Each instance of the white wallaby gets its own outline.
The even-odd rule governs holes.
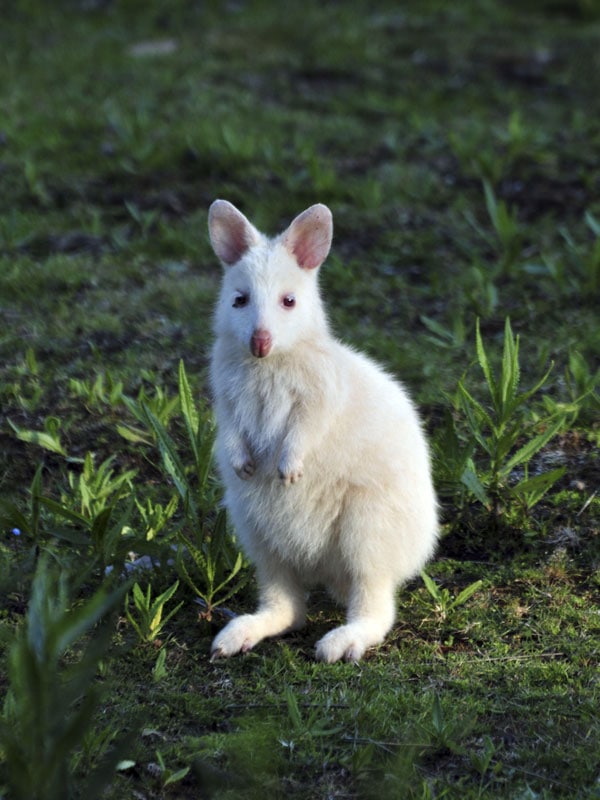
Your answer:
[[[225,271],[215,315],[215,339],[211,364],[211,379],[217,423],[216,457],[225,488],[225,503],[242,547],[255,566],[259,588],[258,611],[235,618],[213,639],[212,658],[248,651],[265,637],[272,637],[304,625],[307,587],[321,583],[347,610],[347,623],[335,628],[317,643],[316,656],[325,662],[358,661],[368,647],[381,643],[395,620],[395,588],[418,573],[434,550],[439,528],[427,446],[416,411],[403,388],[372,361],[339,342],[331,335],[319,293],[317,273],[331,246],[332,214],[325,205],[315,204],[295,218],[287,230],[272,240],[264,236],[229,201],[215,200],[208,213],[211,244]]]

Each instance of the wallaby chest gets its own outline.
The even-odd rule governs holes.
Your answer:
[[[240,365],[231,371],[224,387],[228,408],[235,426],[257,455],[278,448],[288,429],[290,417],[296,404],[301,402],[300,393],[284,367],[273,369],[271,364],[260,363]]]

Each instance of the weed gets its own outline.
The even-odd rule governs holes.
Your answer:
[[[446,750],[456,753],[462,753],[463,749],[461,742],[465,737],[469,727],[464,720],[459,719],[453,714],[448,717],[444,712],[439,696],[436,692],[432,698],[430,717],[423,723],[422,732],[433,747],[442,751]]]
[[[434,605],[434,611],[437,617],[443,622],[447,620],[449,614],[455,609],[467,602],[469,598],[479,590],[483,584],[482,580],[476,581],[465,588],[455,597],[452,596],[447,588],[439,588],[435,581],[426,573],[422,571],[421,576]]]
[[[132,490],[132,481],[136,474],[136,470],[128,470],[116,475],[112,467],[116,458],[112,455],[96,467],[94,455],[88,452],[84,458],[81,473],[77,476],[72,472],[68,473],[69,490],[68,497],[70,502],[79,505],[79,514],[91,520],[121,498],[130,494]]]
[[[178,533],[179,548],[176,562],[178,570],[182,578],[200,600],[203,608],[200,616],[210,622],[215,608],[228,600],[241,589],[248,577],[242,572],[244,561],[242,554],[236,549],[227,530],[225,510],[220,510],[209,528],[200,529],[192,528],[188,536],[182,532]]]
[[[42,465],[38,465],[28,492],[27,510],[23,511],[19,504],[4,498],[0,498],[0,524],[4,530],[11,529],[18,530],[20,535],[30,538],[35,546],[39,545],[41,532],[41,521]]]
[[[28,412],[33,412],[38,408],[43,396],[43,388],[40,379],[40,369],[33,349],[28,348],[23,361],[15,367],[16,381],[0,386],[0,396],[4,395],[15,399],[20,407]]]
[[[476,399],[462,377],[453,401],[456,412],[462,412],[467,434],[467,443],[462,443],[456,431],[454,418],[447,414],[444,427],[437,440],[438,451],[443,462],[441,480],[462,486],[490,511],[493,519],[519,511],[529,512],[565,472],[562,467],[533,476],[529,475],[528,467],[531,460],[555,436],[568,425],[569,417],[564,409],[554,409],[552,414],[533,417],[529,403],[546,382],[550,373],[548,370],[529,390],[520,391],[519,337],[514,337],[508,317],[505,322],[503,350],[499,375],[494,374],[483,343],[478,322],[476,329],[476,346],[478,363],[484,375],[489,405],[485,406]],[[523,469],[523,477],[516,477],[518,469]]]
[[[44,421],[44,431],[25,430],[8,420],[10,426],[21,441],[35,444],[46,450],[64,457],[68,458],[67,453],[60,439],[60,430],[61,422],[59,418],[52,416],[48,416]]]
[[[125,587],[110,591],[102,587],[82,604],[74,606],[66,575],[51,567],[48,558],[41,557],[31,588],[31,598],[24,627],[17,635],[9,653],[8,666],[9,687],[0,722],[0,741],[3,753],[0,769],[3,782],[9,786],[17,800],[61,800],[73,796],[74,779],[72,761],[81,743],[96,725],[95,713],[99,706],[100,694],[95,682],[99,661],[107,655],[113,628],[109,618],[94,632],[95,626],[122,602]],[[124,739],[105,752],[81,784],[85,797],[99,797],[110,780],[125,744]],[[82,637],[94,633],[73,663],[64,666],[63,661]]]
[[[83,400],[88,410],[99,410],[106,406],[115,409],[122,403],[123,397],[123,382],[114,378],[109,370],[107,373],[99,372],[93,382],[74,378],[70,379],[69,384],[69,389],[73,396],[79,399]]]
[[[174,494],[165,506],[149,497],[147,497],[144,505],[137,496],[134,498],[137,509],[142,521],[143,527],[145,531],[144,537],[145,541],[150,542],[156,540],[159,534],[164,531],[165,527],[174,515],[178,507],[178,497]]]
[[[564,385],[567,396],[565,400],[558,400],[548,395],[544,395],[543,400],[544,406],[548,414],[566,413],[573,422],[581,416],[588,419],[596,414],[600,408],[600,394],[598,390],[600,383],[600,368],[593,370],[588,361],[582,354],[575,350],[569,353],[568,362],[564,371]]]
[[[502,766],[499,762],[492,766],[494,757],[497,755],[497,749],[489,735],[483,737],[481,751],[471,751],[469,754],[469,759],[472,767],[480,776],[479,790],[478,795],[483,796],[484,789],[486,785],[486,777],[489,781],[489,773],[496,774],[501,770]]]
[[[160,751],[156,749],[156,756],[159,768],[161,784],[165,788],[170,785],[175,784],[183,780],[190,771],[190,767],[185,767],[175,771],[173,771],[166,766],[164,759]]]
[[[591,245],[587,241],[583,244],[577,243],[567,228],[563,226],[560,232],[567,246],[569,258],[581,282],[583,296],[595,297],[600,287],[600,223],[589,209],[585,214],[584,219],[587,227],[595,239]]]
[[[162,646],[159,652],[152,670],[152,675],[154,682],[159,682],[167,677],[168,673],[166,666],[167,651],[165,646]]]
[[[177,590],[180,582],[177,581],[153,600],[151,596],[152,588],[148,583],[145,594],[136,581],[131,589],[135,611],[135,615],[130,607],[130,598],[127,594],[125,609],[127,618],[143,643],[151,643],[156,641],[163,631],[164,627],[183,605],[183,601],[178,604],[163,617],[164,606],[169,602]]]
[[[236,549],[227,530],[225,509],[215,512],[219,497],[219,489],[214,482],[211,471],[214,436],[214,421],[208,408],[199,408],[193,397],[183,362],[179,366],[179,401],[192,458],[191,480],[174,441],[158,418],[145,406],[144,412],[155,437],[162,459],[163,467],[174,483],[183,507],[184,525],[177,535],[179,546],[176,563],[181,576],[186,583],[205,604],[203,615],[210,621],[213,609],[237,592],[241,586],[241,572],[244,562],[241,554]]]
[[[179,405],[179,397],[169,397],[168,393],[160,386],[155,386],[153,394],[149,394],[142,386],[135,400],[127,396],[123,396],[123,401],[126,407],[133,417],[142,425],[142,429],[122,424],[117,424],[117,430],[123,438],[134,443],[148,444],[153,441],[157,442],[155,420],[163,431]]]
[[[506,274],[514,267],[522,246],[520,227],[517,220],[516,211],[508,208],[504,201],[498,200],[489,182],[484,180],[483,185],[486,208],[501,247],[499,269],[500,275]]]

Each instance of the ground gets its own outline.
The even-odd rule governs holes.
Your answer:
[[[600,267],[599,9],[594,1],[306,3],[285,6],[267,2],[101,2],[28,0],[4,10],[0,39],[0,481],[3,692],[7,693],[0,738],[0,795],[17,798],[78,796],[115,798],[288,797],[598,798],[598,636],[600,625],[598,322]],[[313,643],[340,618],[340,611],[317,593],[307,628],[230,662],[209,662],[209,642],[228,614],[252,607],[254,588],[247,564],[219,591],[216,585],[234,571],[235,553],[216,510],[220,491],[209,465],[210,416],[205,405],[212,311],[221,273],[206,236],[206,210],[216,196],[232,200],[263,230],[274,234],[314,201],[330,205],[336,226],[332,253],[322,270],[323,293],[337,335],[380,360],[411,388],[431,439],[444,534],[428,573],[434,584],[414,581],[398,595],[398,621],[387,641],[358,665],[313,663]],[[164,624],[120,597],[95,600],[127,561],[148,553],[162,564],[136,578],[155,597],[180,580],[163,614],[183,603]],[[494,399],[476,343],[477,322],[493,374],[508,382],[507,316],[519,367],[516,405],[493,434]],[[95,609],[113,608],[108,639],[102,639]],[[169,563],[181,539],[195,562]],[[39,696],[28,695],[26,677],[35,665]],[[103,779],[93,771],[111,751],[116,754]],[[69,674],[81,681],[80,691],[52,706],[66,695]],[[207,590],[210,553],[215,556],[214,596]],[[60,750],[60,716],[74,737]],[[66,769],[50,780],[45,759]],[[197,594],[221,604],[210,613]],[[36,595],[59,599],[36,607]],[[532,397],[523,396],[551,369]],[[184,500],[191,485],[196,506]],[[60,595],[58,570],[68,586]]]

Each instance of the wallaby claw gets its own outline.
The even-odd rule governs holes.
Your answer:
[[[254,461],[248,460],[240,466],[234,467],[235,471],[239,478],[243,480],[247,480],[253,476],[255,472],[256,467]]]
[[[297,460],[291,465],[283,463],[280,464],[278,471],[279,476],[284,486],[289,486],[298,482],[303,477],[304,471],[302,460]]]
[[[223,650],[219,647],[218,647],[211,650],[210,658],[210,662],[213,663],[224,656],[225,655]]]

